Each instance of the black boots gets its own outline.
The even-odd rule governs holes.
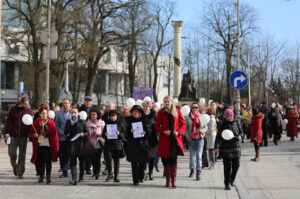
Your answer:
[[[51,179],[49,174],[47,174],[46,177],[46,183],[49,184],[51,183]]]
[[[112,173],[108,173],[108,175],[106,179],[106,182],[109,182],[112,178],[113,180],[113,176]]]
[[[73,185],[77,185],[77,168],[75,167],[71,167],[71,169],[72,179],[69,183]]]
[[[196,180],[199,181],[200,181],[200,176],[201,172],[199,171],[197,171],[196,174]]]
[[[191,169],[189,176],[189,178],[193,177],[194,173],[194,169]]]

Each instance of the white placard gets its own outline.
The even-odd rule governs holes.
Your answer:
[[[76,134],[70,141],[75,141],[77,138],[78,140],[78,138],[80,135],[80,133]]]
[[[118,135],[116,134],[117,128],[117,124],[108,124],[107,126],[107,130],[108,136],[107,134],[107,139],[118,139]]]
[[[136,123],[132,123],[132,127],[134,131],[133,134],[134,138],[137,138],[144,137],[144,133],[143,133],[144,131],[142,122],[134,122]]]
[[[11,137],[8,137],[6,143],[7,144],[9,145],[11,142]]]

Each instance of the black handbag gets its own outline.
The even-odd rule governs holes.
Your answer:
[[[126,155],[124,145],[122,142],[121,146],[121,150],[119,156],[119,158],[124,158]]]

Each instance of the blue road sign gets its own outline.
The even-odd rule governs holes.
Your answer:
[[[236,71],[232,73],[230,77],[230,84],[236,89],[240,89],[244,88],[247,84],[247,76],[244,72],[240,71]]]

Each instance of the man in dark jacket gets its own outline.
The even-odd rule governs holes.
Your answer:
[[[22,97],[19,103],[18,103],[10,109],[6,122],[5,133],[5,138],[7,139],[10,137],[11,140],[8,148],[9,152],[10,159],[13,170],[15,176],[18,176],[19,179],[22,179],[25,171],[26,149],[27,147],[27,138],[29,134],[30,126],[30,125],[26,126],[22,121],[22,119],[23,115],[28,114],[32,116],[32,111],[29,107],[29,99],[26,97]],[[17,150],[19,147],[19,156],[18,163],[16,162],[17,158]]]
[[[268,146],[268,133],[269,119],[268,114],[269,116],[269,110],[266,105],[266,103],[267,102],[263,101],[259,111],[264,114],[264,117],[262,125],[263,135],[263,142],[262,142],[264,146]]]

